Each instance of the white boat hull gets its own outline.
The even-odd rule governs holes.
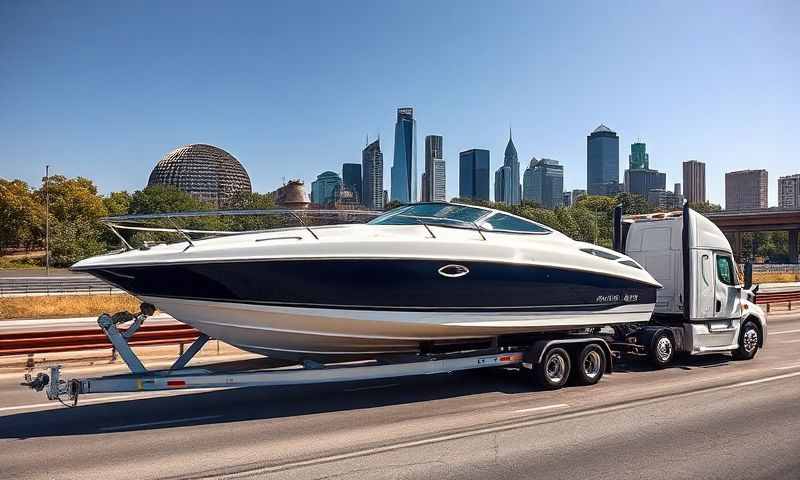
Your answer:
[[[612,324],[648,322],[655,304],[629,304],[598,311],[558,309],[533,312],[450,312],[355,310],[341,309],[287,307],[154,297],[142,297],[144,301],[154,304],[162,311],[210,336],[248,351],[278,358],[290,359],[344,357],[350,358],[419,351],[421,342],[464,342],[510,334],[577,329]]]

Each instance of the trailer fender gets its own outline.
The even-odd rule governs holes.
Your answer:
[[[604,351],[606,358],[606,364],[605,373],[612,373],[613,369],[613,360],[612,351],[606,340],[600,337],[578,337],[574,338],[561,338],[543,339],[535,341],[523,357],[523,364],[531,364],[540,363],[548,349],[554,346],[560,346],[571,353],[576,350],[586,345],[591,343],[599,345]]]

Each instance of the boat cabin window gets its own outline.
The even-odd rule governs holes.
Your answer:
[[[474,228],[473,222],[488,214],[488,210],[467,206],[442,203],[424,203],[400,207],[370,221],[369,224],[396,225],[411,225],[424,223],[434,225],[460,226],[470,228]]]
[[[502,213],[498,213],[493,215],[482,223],[481,227],[486,230],[493,231],[524,233],[549,233],[549,230],[533,222]]]

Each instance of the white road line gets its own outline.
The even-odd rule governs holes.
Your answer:
[[[793,339],[795,340],[790,340],[784,341],[778,342],[782,344],[787,344],[800,343],[800,339]]]
[[[601,414],[615,412],[626,409],[660,402],[671,399],[684,398],[717,391],[779,380],[796,376],[800,376],[800,372],[794,372],[752,381],[707,388],[695,391],[675,393],[653,398],[637,400],[625,403],[575,412],[566,412],[552,417],[524,419],[512,424],[479,428],[462,432],[444,435],[412,441],[403,442],[317,458],[251,469],[247,469],[236,472],[229,472],[225,477],[231,479],[245,477],[249,478],[271,472],[275,472],[372,455],[409,448],[422,446],[486,434],[495,433],[528,427],[556,420],[574,419]],[[200,476],[196,478],[211,478]]]
[[[0,407],[0,411],[9,411],[35,408],[48,407],[59,407],[59,404],[54,401],[53,402],[34,404],[10,406],[6,407]],[[126,395],[122,396],[103,397],[81,400],[81,403],[91,403],[102,402],[112,400],[118,400],[136,397],[136,395]]]
[[[355,388],[347,389],[343,390],[346,392],[352,392],[368,390],[372,390],[388,388],[400,385],[400,383],[394,383],[390,384],[387,384],[372,386],[359,387]]]
[[[78,404],[109,402],[134,398],[139,399],[157,398],[162,397],[173,396],[190,393],[198,393],[219,390],[222,388],[212,387],[208,388],[199,388],[187,390],[156,392],[147,395],[137,394],[131,394],[114,396],[85,398],[81,397]],[[56,401],[45,403],[0,407],[0,412],[17,410],[32,409],[46,407],[54,407],[50,409],[61,408],[61,405]]]
[[[800,376],[800,372],[794,372],[790,373],[749,381],[742,382],[722,387],[728,389],[741,387],[764,383],[782,379]]]
[[[570,406],[567,404],[555,404],[543,406],[516,410],[512,413],[527,413],[539,411],[551,410],[554,409],[567,408]]]
[[[783,334],[800,333],[800,329],[793,329],[795,330],[790,330],[773,332],[769,332],[768,335],[779,335]]]
[[[153,426],[173,424],[193,422],[194,421],[208,420],[222,417],[222,415],[211,415],[207,416],[202,416],[167,420],[124,425],[105,427],[99,427],[98,430],[103,431],[114,431]]]
[[[800,368],[800,363],[798,364],[791,365],[779,367],[773,367],[774,370],[784,370],[796,368]]]

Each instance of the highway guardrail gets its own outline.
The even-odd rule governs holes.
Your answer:
[[[0,334],[0,356],[76,351],[109,348],[113,348],[105,333],[99,327],[90,329],[24,332]],[[188,325],[182,324],[175,325],[155,325],[151,326],[143,325],[127,342],[132,346],[147,346],[191,343],[199,336],[199,332]]]
[[[790,291],[786,292],[772,292],[756,293],[756,303],[762,305],[766,305],[767,312],[770,312],[771,306],[773,304],[788,304],[788,310],[792,310],[792,303],[800,303],[800,291]]]
[[[97,278],[86,275],[74,275],[70,276],[46,277],[18,277],[0,278],[0,296],[29,296],[50,295],[101,294],[122,293],[119,289]]]

